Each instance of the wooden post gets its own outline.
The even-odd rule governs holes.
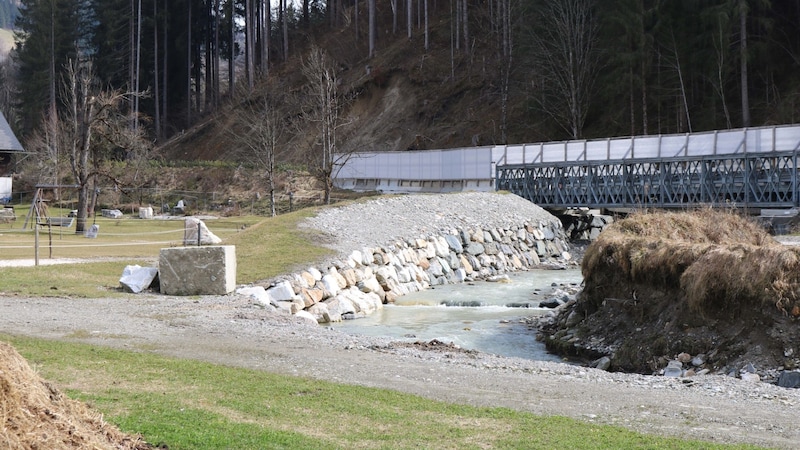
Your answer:
[[[38,221],[34,223],[35,233],[35,266],[39,266],[39,230]]]

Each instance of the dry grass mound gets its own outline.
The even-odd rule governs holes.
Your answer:
[[[731,212],[706,209],[692,212],[656,212],[635,214],[608,227],[586,250],[582,263],[584,289],[575,303],[562,310],[556,319],[541,329],[547,348],[554,353],[591,360],[604,356],[611,357],[611,370],[644,373],[657,373],[681,354],[701,357],[699,366],[693,364],[690,370],[734,375],[752,364],[764,380],[776,380],[779,370],[789,370],[800,367],[800,354],[796,348],[800,335],[800,248],[785,246],[774,240],[754,221]]]
[[[82,403],[69,399],[51,384],[39,377],[30,367],[24,358],[9,344],[0,341],[0,424],[0,448],[17,449],[109,449],[132,450],[148,449],[153,448],[137,437],[124,434],[115,427],[103,421],[102,416]]]
[[[708,209],[692,212],[671,213],[667,212],[639,213],[613,224],[601,234],[598,240],[588,247],[582,263],[582,268],[587,288],[599,289],[600,295],[588,294],[599,301],[609,297],[639,297],[632,292],[639,286],[679,294],[693,312],[704,314],[724,310],[734,312],[746,304],[775,305],[780,311],[800,315],[800,249],[784,246],[776,242],[755,222],[745,217],[725,211]]]

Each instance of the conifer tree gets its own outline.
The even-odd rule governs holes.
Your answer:
[[[19,70],[19,105],[23,130],[30,130],[37,126],[44,112],[57,109],[62,103],[58,87],[68,61],[75,58],[79,52],[86,50],[81,47],[84,42],[81,38],[86,29],[84,20],[85,14],[84,3],[79,0],[22,0],[20,12],[16,22],[15,40],[17,48],[15,55]]]

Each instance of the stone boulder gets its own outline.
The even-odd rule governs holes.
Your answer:
[[[140,207],[138,210],[138,214],[140,219],[153,219],[154,213],[153,208],[150,206],[146,207]]]
[[[265,307],[272,308],[274,309],[277,305],[272,303],[271,298],[263,286],[247,286],[236,289],[236,293],[242,295],[249,297],[253,299],[259,304]]]
[[[184,237],[183,244],[186,246],[207,245],[214,245],[219,244],[223,241],[211,232],[203,221],[194,217],[188,217],[185,219],[184,230]]]
[[[209,247],[178,247],[161,249],[159,257],[159,267],[160,289],[163,294],[170,295],[224,295],[234,291],[236,284],[236,265],[235,246],[211,246]]]
[[[142,267],[138,265],[129,265],[124,268],[122,275],[119,281],[120,285],[124,291],[132,293],[139,293],[149,288],[157,283],[158,269],[154,267]]]

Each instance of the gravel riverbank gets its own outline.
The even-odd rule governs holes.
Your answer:
[[[715,375],[680,379],[613,373],[566,364],[501,357],[451,348],[398,345],[385,338],[350,336],[328,328],[298,323],[292,317],[266,311],[250,299],[239,295],[184,298],[146,294],[124,299],[67,299],[14,297],[0,294],[0,330],[6,333],[85,342],[301,376],[324,380],[393,389],[445,401],[485,406],[500,406],[547,415],[562,415],[598,423],[615,424],[643,432],[731,443],[748,443],[776,448],[795,448],[800,439],[796,418],[800,412],[800,391]],[[551,220],[546,211],[512,195],[471,193],[387,198],[326,210],[306,225],[329,234],[334,247],[344,253],[368,245],[381,244],[398,237],[413,237],[459,223],[481,225],[489,221]]]

